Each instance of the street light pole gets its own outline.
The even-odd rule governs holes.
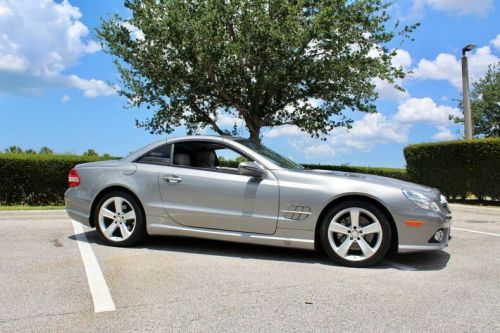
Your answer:
[[[476,47],[475,45],[469,44],[462,49],[462,59],[461,57],[462,65],[462,75],[463,97],[464,119],[464,129],[465,139],[472,139],[472,118],[470,102],[469,89],[468,61],[467,59],[466,52],[470,51]]]

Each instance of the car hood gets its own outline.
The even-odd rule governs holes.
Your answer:
[[[431,197],[438,197],[441,192],[437,189],[422,185],[417,184],[388,177],[373,175],[371,174],[355,173],[337,171],[314,169],[311,170],[298,170],[298,172],[311,174],[310,173],[321,175],[330,178],[338,178],[351,179],[357,181],[365,182],[398,188],[417,191],[426,194]]]

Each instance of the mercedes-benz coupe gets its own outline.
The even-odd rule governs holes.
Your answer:
[[[323,249],[334,262],[347,266],[366,267],[379,262],[391,248],[397,252],[440,250],[447,246],[450,232],[451,214],[445,197],[436,189],[381,176],[320,170],[309,170],[260,144],[246,139],[210,136],[188,136],[158,141],[138,150],[119,160],[102,161],[77,165],[69,174],[69,188],[65,194],[66,209],[71,218],[96,229],[106,243],[117,246],[128,246],[143,240],[148,235],[173,235],[305,249]]]

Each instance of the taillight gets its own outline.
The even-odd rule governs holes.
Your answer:
[[[68,183],[69,187],[76,187],[80,185],[80,179],[78,174],[75,168],[74,168],[69,172],[68,179]]]

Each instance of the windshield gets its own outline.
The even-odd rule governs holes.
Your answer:
[[[302,166],[286,158],[275,152],[263,145],[249,140],[237,140],[237,142],[253,150],[271,161],[275,164],[283,168],[290,169],[303,169]]]

